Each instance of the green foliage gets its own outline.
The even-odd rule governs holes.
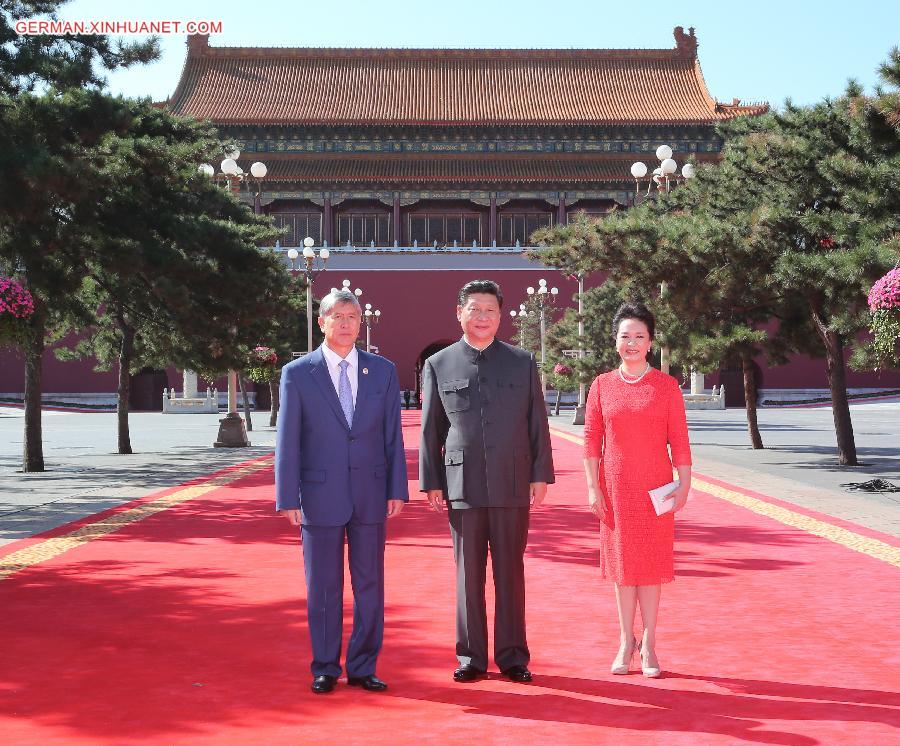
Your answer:
[[[896,310],[879,309],[872,314],[871,329],[873,334],[872,347],[872,353],[875,359],[894,366],[900,365],[900,311]]]
[[[22,346],[27,338],[28,330],[28,320],[16,318],[6,315],[0,315],[0,349],[5,346]]]
[[[708,371],[764,352],[772,364],[781,362],[793,351],[827,358],[842,463],[856,463],[844,384],[844,349],[858,340],[869,319],[865,296],[871,284],[895,263],[900,233],[900,190],[896,189],[896,175],[900,170],[900,98],[892,91],[868,100],[852,85],[846,96],[807,107],[786,106],[784,111],[753,119],[737,119],[720,128],[726,143],[720,163],[698,168],[696,179],[627,211],[615,213],[598,222],[585,221],[541,231],[534,237],[548,247],[539,254],[542,261],[565,271],[604,272],[614,278],[624,296],[644,297],[657,315],[658,343],[673,347],[675,360]],[[900,81],[900,53],[895,49],[882,71],[886,84],[896,87]],[[871,367],[872,356],[865,345],[857,345],[854,363]],[[571,322],[561,332],[571,334]]]
[[[157,38],[136,42],[114,41],[103,35],[28,35],[16,33],[16,21],[45,17],[57,19],[57,11],[66,0],[0,0],[0,97],[33,91],[37,88],[51,86],[58,89],[79,88],[100,88],[104,83],[101,71],[123,68],[157,59],[160,51]]]
[[[256,247],[276,237],[269,218],[254,215],[231,194],[197,173],[197,165],[218,155],[222,148],[211,128],[153,107],[147,102],[119,101],[129,114],[125,131],[107,134],[88,154],[89,171],[83,176],[98,190],[98,200],[80,212],[81,261],[90,281],[82,285],[77,296],[82,306],[96,312],[93,333],[76,348],[77,354],[94,354],[103,368],[113,365],[118,355],[116,343],[126,328],[135,330],[135,354],[130,366],[133,372],[147,366],[162,367],[171,364],[204,372],[209,379],[246,363],[246,351],[271,332],[270,320],[285,301],[290,288],[287,272],[275,256]]]
[[[589,383],[600,373],[614,369],[620,363],[615,348],[612,320],[620,304],[629,297],[627,290],[614,281],[608,280],[600,286],[586,291],[583,298],[584,318],[584,347],[587,353],[581,360],[564,357],[561,350],[575,350],[579,348],[578,327],[578,315],[574,309],[567,309],[563,317],[547,331],[548,365],[549,370],[558,363],[569,365],[575,370],[575,386],[578,382]]]

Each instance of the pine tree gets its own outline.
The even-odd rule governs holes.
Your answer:
[[[94,160],[103,195],[84,222],[87,250],[84,254],[91,292],[90,306],[99,310],[96,331],[84,339],[79,350],[92,352],[103,365],[113,364],[113,343],[119,371],[119,453],[131,453],[128,425],[129,375],[150,363],[196,369],[241,369],[246,365],[247,351],[272,332],[272,319],[289,300],[290,279],[282,263],[258,245],[273,242],[278,234],[267,217],[255,215],[230,192],[222,189],[197,172],[200,163],[218,157],[222,148],[211,127],[176,117],[145,102],[127,102],[132,117],[128,131],[107,136],[99,145]],[[246,278],[252,277],[257,286],[253,293],[246,293]]]
[[[158,41],[114,42],[102,35],[19,35],[14,28],[17,21],[42,16],[55,17],[62,0],[0,0],[0,269],[21,279],[34,297],[35,311],[30,319],[25,347],[25,401],[23,470],[44,471],[41,425],[41,362],[47,334],[55,324],[85,313],[72,298],[81,282],[81,262],[68,263],[60,257],[60,247],[75,248],[79,245],[70,228],[91,196],[91,189],[85,189],[83,151],[121,123],[115,102],[99,94],[104,72],[154,60],[159,54]]]

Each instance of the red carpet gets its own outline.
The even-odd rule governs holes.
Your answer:
[[[387,634],[378,672],[391,686],[384,696],[342,686],[329,698],[311,694],[300,545],[286,521],[272,513],[272,473],[269,467],[0,580],[0,744],[228,743],[303,744],[326,739],[331,743],[557,743],[886,744],[900,741],[900,663],[897,652],[897,567],[707,495],[697,493],[679,519],[676,583],[664,587],[658,652],[666,675],[660,680],[609,676],[608,668],[618,643],[612,587],[597,577],[597,538],[584,502],[580,447],[555,437],[558,483],[533,518],[527,562],[528,624],[536,684],[522,687],[496,678],[466,686],[453,684],[453,564],[445,516],[433,515],[418,496],[390,526],[387,553]],[[410,478],[414,480],[418,413],[405,414]],[[22,542],[2,549],[5,556],[35,542]]]

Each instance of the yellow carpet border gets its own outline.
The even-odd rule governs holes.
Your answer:
[[[271,465],[274,457],[267,457],[212,478],[202,483],[189,486],[82,526],[68,533],[39,542],[0,558],[0,581],[37,564],[50,560],[82,545],[233,482]],[[900,568],[900,549],[880,540],[862,535],[847,529],[694,477],[691,484],[694,488],[769,518]],[[551,429],[552,436],[583,446],[583,439],[568,432]]]
[[[209,479],[201,483],[182,488],[168,494],[86,524],[68,533],[41,541],[0,558],[0,582],[16,573],[40,563],[53,559],[84,544],[115,532],[127,526],[234,482],[255,472],[268,467],[274,462],[271,456],[239,467]]]
[[[693,488],[727,501],[756,513],[773,519],[785,525],[793,527],[900,568],[900,549],[878,539],[862,535],[847,529],[731,489],[726,488],[694,477],[691,482]],[[551,435],[582,446],[584,438],[551,428]]]

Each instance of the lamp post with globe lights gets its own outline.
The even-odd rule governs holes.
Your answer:
[[[677,182],[689,180],[695,176],[695,168],[692,163],[687,163],[682,167],[681,176],[677,176],[678,164],[672,157],[673,151],[669,145],[662,144],[657,148],[656,155],[660,162],[659,166],[655,168],[647,182],[647,188],[645,193],[641,195],[641,180],[647,175],[648,169],[647,165],[639,161],[631,165],[631,173],[635,180],[636,189],[634,203],[638,202],[649,197],[651,189],[654,183],[659,191],[666,193],[670,191],[672,185]],[[666,345],[660,349],[660,368],[664,373],[669,374],[669,349]],[[666,281],[660,284],[660,297],[665,296],[667,289]]]
[[[240,416],[237,410],[237,374],[234,369],[230,369],[227,374],[228,389],[227,398],[227,412],[225,417],[219,420],[220,424],[216,440],[213,445],[217,448],[222,447],[232,448],[237,447],[247,447],[251,445],[247,435],[247,431],[244,421]],[[236,327],[230,327],[229,333],[233,338],[237,331]]]
[[[543,369],[544,362],[546,358],[546,346],[545,342],[546,326],[546,314],[549,307],[555,304],[558,293],[558,288],[554,287],[548,288],[546,279],[541,278],[537,290],[533,287],[529,286],[526,291],[529,296],[537,299],[536,303],[539,314],[540,321],[541,365],[541,383],[543,396],[546,396],[546,375]]]
[[[681,176],[677,175],[678,163],[672,158],[673,152],[671,146],[663,144],[656,149],[656,155],[660,162],[659,166],[654,169],[651,175],[647,180],[647,188],[642,196],[641,192],[642,188],[641,181],[647,176],[648,168],[646,164],[640,161],[634,162],[631,166],[631,174],[635,181],[636,188],[635,197],[635,203],[648,196],[654,183],[659,191],[668,192],[673,184],[683,180],[689,180],[695,176],[695,167],[689,162],[682,167]]]
[[[584,311],[583,307],[584,289],[584,272],[579,272],[577,276],[578,286],[578,305],[577,309],[578,317],[578,359],[581,360],[586,356],[586,352],[584,348]],[[582,373],[579,369],[579,379],[578,400],[573,418],[573,424],[578,425],[583,425],[585,419],[586,397],[586,389],[585,382],[581,379]]]
[[[529,313],[524,303],[521,303],[517,312],[515,309],[510,311],[510,315],[514,321],[516,317],[526,317]],[[520,322],[519,337],[519,346],[524,349],[526,342],[526,330],[524,322]]]
[[[236,148],[231,148],[225,152],[225,157],[220,165],[220,173],[216,174],[214,167],[206,162],[198,167],[198,173],[217,182],[221,180],[224,187],[236,192],[240,190],[240,185],[244,184],[250,193],[251,181],[255,183],[255,193],[253,197],[253,210],[255,214],[261,214],[261,193],[262,183],[267,173],[267,168],[263,162],[255,162],[251,165],[249,174],[236,164],[242,152]],[[218,447],[242,447],[250,445],[243,422],[237,411],[237,372],[232,369],[227,372],[227,415],[220,423],[219,435],[214,445]]]
[[[366,351],[371,353],[371,330],[379,321],[381,317],[381,311],[377,309],[372,310],[372,305],[366,302],[363,317],[366,328]]]
[[[225,152],[225,157],[220,165],[220,172],[216,174],[214,166],[204,163],[198,167],[198,172],[210,178],[217,180],[221,179],[224,185],[234,191],[239,191],[242,184],[247,188],[248,192],[253,198],[253,208],[255,214],[261,214],[261,197],[262,183],[267,174],[267,168],[265,164],[259,161],[252,163],[248,174],[237,163],[241,153],[236,147]]]
[[[342,286],[340,289],[344,291],[351,292],[358,298],[362,295],[363,291],[359,288],[351,291],[351,283],[349,279],[344,279],[342,282]],[[339,288],[331,287],[332,292],[337,292]]]
[[[312,352],[313,337],[312,314],[312,285],[317,276],[323,272],[330,254],[328,249],[323,247],[316,255],[314,248],[315,240],[308,236],[303,241],[304,247],[302,253],[304,264],[300,268],[294,264],[301,254],[296,248],[291,248],[286,252],[291,264],[291,271],[294,276],[302,274],[306,282],[307,341],[307,353]]]

